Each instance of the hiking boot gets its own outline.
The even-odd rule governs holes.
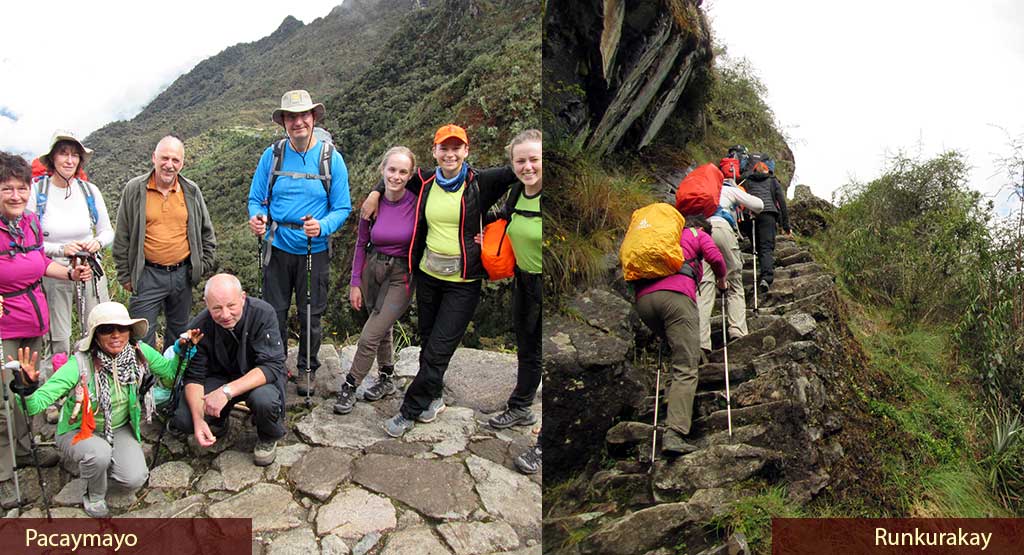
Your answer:
[[[0,481],[0,508],[7,510],[18,506],[18,500],[14,484],[13,478],[4,481]]]
[[[45,411],[45,419],[47,423],[53,425],[58,423],[60,416],[60,409],[57,405],[52,405],[47,407]]]
[[[39,446],[37,450],[39,461],[39,466],[45,468],[56,466],[60,461],[60,456],[56,449],[46,446]],[[16,460],[18,468],[29,468],[35,466],[31,453],[24,455],[17,455]]]
[[[341,415],[349,414],[353,409],[356,402],[355,387],[348,383],[348,381],[344,381],[342,384],[337,396],[337,401],[333,407],[333,413]]]
[[[527,426],[536,423],[537,419],[529,408],[516,408],[508,407],[506,410],[490,418],[488,423],[492,428],[499,429],[509,428],[513,426]]]
[[[270,441],[258,440],[253,452],[254,464],[257,466],[267,466],[273,463],[276,457],[277,440]]]
[[[770,283],[766,280],[762,279],[759,283],[758,285],[761,290],[766,293],[768,292],[770,288]]]
[[[110,516],[110,512],[105,499],[94,502],[90,501],[87,493],[83,498],[83,508],[87,515],[94,518],[106,518]]]
[[[685,441],[682,435],[675,431],[670,429],[663,434],[662,441],[662,453],[668,456],[675,457],[684,455],[696,451],[698,448],[690,444]]]
[[[440,413],[447,409],[442,397],[436,399],[432,400],[427,409],[422,412],[417,418],[417,421],[424,423],[429,423],[434,421]]]
[[[296,376],[296,391],[299,396],[304,397],[307,395],[307,379],[304,371],[300,371]],[[315,395],[316,372],[314,371],[309,373],[309,379],[308,377],[309,386],[308,395],[311,396]]]
[[[539,444],[535,444],[533,447],[516,457],[513,462],[518,471],[527,475],[536,473],[542,465],[542,450]]]
[[[223,422],[219,424],[213,423],[209,423],[208,426],[211,432],[216,438],[221,439],[227,435],[230,429],[230,422],[231,420],[230,413],[223,418]]]
[[[401,437],[415,426],[415,422],[405,418],[400,412],[393,417],[384,421],[382,424],[383,429],[390,437],[397,438]]]
[[[375,383],[365,390],[364,395],[364,399],[368,401],[376,401],[397,393],[397,387],[394,381],[392,374],[380,373],[378,379]]]

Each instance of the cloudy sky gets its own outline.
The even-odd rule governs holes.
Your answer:
[[[750,59],[769,91],[769,102],[789,139],[796,156],[796,183],[807,183],[817,195],[830,199],[832,191],[853,179],[866,182],[880,174],[889,155],[898,150],[927,157],[952,148],[965,153],[973,167],[970,185],[994,196],[998,204],[1005,203],[1007,175],[996,168],[997,159],[1007,156],[1007,134],[1020,138],[1024,131],[1024,3],[1012,0],[973,2],[934,0],[831,2],[796,0],[766,3],[755,0],[705,0],[716,38],[727,46],[730,55]]]
[[[308,23],[329,13],[342,0],[305,0],[301,2],[221,0],[215,1],[182,0],[166,3],[113,0],[90,2],[58,0],[51,2],[6,2],[3,8],[3,42],[0,53],[0,149],[35,156],[45,149],[55,128],[69,129],[83,136],[109,122],[133,117],[174,79],[203,60],[238,42],[253,42],[273,32],[288,14]]]

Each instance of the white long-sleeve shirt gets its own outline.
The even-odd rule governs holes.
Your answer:
[[[61,188],[51,179],[45,212],[41,220],[41,227],[44,234],[44,251],[49,257],[64,259],[63,245],[70,242],[96,239],[104,249],[111,245],[114,237],[114,232],[102,194],[94,184],[82,181],[91,191],[94,197],[98,218],[94,237],[91,219],[86,199],[78,178],[72,180],[69,188]],[[36,198],[43,181],[33,183],[27,206],[27,210],[36,211],[37,205]]]
[[[749,194],[734,186],[723,186],[720,197],[720,207],[724,210],[731,213],[738,205],[755,213],[760,213],[764,207],[763,201],[759,198]],[[711,216],[708,221],[715,220],[727,221],[720,216]]]

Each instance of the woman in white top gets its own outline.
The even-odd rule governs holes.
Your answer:
[[[69,131],[57,131],[52,137],[49,150],[39,158],[49,171],[34,183],[26,208],[37,213],[44,236],[44,252],[55,261],[67,265],[70,258],[80,251],[87,251],[99,261],[101,250],[110,246],[115,236],[102,195],[97,186],[76,176],[94,152],[87,148]],[[43,277],[43,286],[49,307],[51,354],[70,352],[71,314],[78,311],[75,283]],[[84,285],[85,315],[97,304],[109,301],[106,277],[96,277]]]

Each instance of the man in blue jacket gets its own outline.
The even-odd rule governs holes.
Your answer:
[[[300,347],[298,357],[298,395],[310,395],[316,371],[320,365],[317,355],[321,341],[321,317],[326,308],[329,282],[329,236],[341,227],[351,211],[347,169],[342,156],[328,143],[314,137],[314,126],[323,119],[326,110],[321,103],[313,103],[307,90],[294,90],[283,94],[280,108],[273,112],[272,121],[283,126],[287,136],[266,149],[261,157],[251,183],[248,202],[249,224],[252,232],[267,241],[263,263],[263,297],[276,311],[282,339],[287,340],[287,316],[294,291],[300,324]],[[310,282],[311,308],[307,316],[307,278]],[[312,257],[311,275],[307,276],[307,255]]]

